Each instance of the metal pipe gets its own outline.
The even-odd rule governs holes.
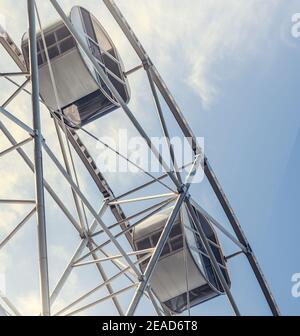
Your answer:
[[[72,270],[72,266],[80,256],[87,244],[90,238],[86,237],[81,241],[69,263],[65,269],[63,273],[55,287],[51,295],[50,299],[51,305],[52,305],[58,296]],[[105,212],[107,208],[107,202],[104,202],[101,207],[98,213],[98,217],[102,217]],[[95,219],[91,225],[90,226],[90,230],[88,230],[92,233],[94,232],[96,228],[98,223]]]
[[[43,146],[46,152],[55,165],[65,178],[79,197],[83,202],[87,208],[91,213],[105,232],[117,249],[123,254],[124,258],[127,262],[132,268],[138,276],[140,275],[140,271],[139,270],[133,263],[124,250],[121,245],[116,239],[110,231],[105,225],[95,210],[90,203],[77,186],[72,179],[67,173],[56,157],[48,146],[45,142],[43,142]]]
[[[112,283],[107,283],[108,278],[104,269],[99,263],[96,263],[96,266],[99,272],[102,279],[106,284],[105,286],[109,294],[112,295],[114,292],[113,288],[111,284]],[[120,316],[123,316],[124,314],[123,310],[119,301],[117,297],[112,297],[112,301],[116,309]],[[88,247],[90,251],[94,248],[93,247],[91,241],[88,242]],[[92,255],[93,259],[96,260],[98,259],[96,252],[93,252]]]
[[[0,73],[0,77],[13,76],[27,76],[30,74],[27,72],[9,72],[7,73]]]
[[[141,65],[139,65],[125,72],[124,73],[124,74],[126,77],[130,75],[143,68],[144,67],[142,63]]]
[[[36,204],[36,201],[34,200],[12,200],[4,199],[0,199],[0,204]]]
[[[19,119],[13,115],[1,106],[0,107],[0,112],[7,118],[16,124],[20,127],[26,132],[33,136],[34,136],[34,130]]]
[[[155,214],[161,210],[166,206],[174,201],[173,197],[172,199],[166,200],[157,204],[156,204],[130,216],[125,219],[109,226],[107,227],[110,229],[112,229],[118,226],[119,226],[126,221],[129,221],[146,213],[154,209],[156,209],[139,220],[137,222],[139,223],[151,217]],[[92,237],[96,237],[95,236],[103,233],[105,231],[101,230],[100,230],[91,235]]]
[[[45,187],[48,192],[53,199],[62,211],[72,224],[79,233],[81,232],[81,229],[79,225],[73,216],[63,203],[55,192],[46,180],[44,180]],[[35,169],[33,162],[31,160],[21,147],[16,149],[18,153],[22,158],[31,171],[34,173]],[[18,143],[17,142],[10,132],[8,130],[0,120],[0,128],[6,137],[12,145],[16,145]]]
[[[86,262],[78,263],[73,264],[73,267],[77,267],[89,265],[94,264],[98,264],[103,262],[110,261],[115,259],[119,259],[123,258],[123,255],[114,255],[116,256],[111,256],[104,258],[91,260]],[[128,256],[134,256],[153,252],[154,248],[150,248],[143,250],[135,251],[127,253]],[[94,253],[93,251],[92,253]]]
[[[162,175],[156,179],[150,181],[141,185],[126,192],[118,196],[114,197],[115,198],[110,201],[114,201],[120,199],[121,199],[131,194],[138,192],[138,191],[150,186],[155,183],[164,179],[169,176],[167,175],[169,174],[164,174]],[[180,167],[180,169],[183,169],[188,167],[192,165],[194,163],[192,162],[189,163]]]
[[[22,228],[24,224],[28,222],[29,220],[33,215],[36,211],[36,208],[32,209],[29,214],[13,229],[0,243],[0,250],[4,247],[17,232]]]
[[[31,137],[28,138],[22,141],[17,144],[12,146],[1,152],[0,153],[0,157],[2,157],[7,154],[13,151],[18,148],[19,148],[28,143],[32,141],[34,139]]]
[[[148,64],[145,66],[145,70],[147,74],[148,79],[154,100],[156,108],[161,125],[166,140],[167,146],[168,146],[174,170],[177,178],[180,185],[182,185],[182,179],[180,174],[175,156],[173,145],[171,144],[170,137],[167,125],[164,116],[159,98],[157,92],[153,79],[152,75],[149,69],[150,65],[152,64]]]
[[[142,62],[146,62],[151,64],[153,66],[149,69],[152,73],[153,79],[156,85],[161,93],[169,108],[181,129],[186,138],[192,139],[191,146],[195,154],[199,154],[200,150],[196,138],[184,117],[180,109],[164,81],[150,59],[150,58],[139,40],[133,31],[128,22],[116,4],[113,0],[102,0],[120,27],[124,34]]]
[[[8,104],[25,88],[28,83],[29,83],[30,79],[27,79],[23,84],[19,86],[15,92],[5,101],[2,105],[3,108],[7,107]]]
[[[139,202],[156,199],[163,198],[175,197],[174,198],[179,194],[173,193],[169,193],[167,194],[163,194],[148,196],[132,199],[122,200],[118,201],[118,200],[111,202],[109,202],[109,205],[123,204],[130,203]]]
[[[22,315],[18,310],[14,304],[4,295],[0,289],[0,297],[7,306],[15,315],[16,316],[20,316]]]
[[[97,286],[88,292],[84,294],[67,306],[55,314],[56,315],[60,315],[71,308],[87,298],[88,297],[96,292],[100,289],[110,284],[117,279],[123,275],[127,275],[126,274],[130,269],[129,265],[128,267],[123,268],[119,267],[118,268],[120,272],[117,273],[108,279],[106,280],[101,284]],[[134,263],[138,264],[146,260],[150,257],[150,255],[146,255],[139,260]],[[129,278],[132,283],[134,284],[135,282]]]
[[[79,313],[94,306],[107,300],[117,296],[137,286],[137,285],[138,284],[134,283],[120,290],[119,290],[112,294],[104,297],[96,301],[86,305],[74,311],[67,314],[65,315],[67,316],[71,316]]]
[[[44,185],[43,174],[42,145],[42,139],[40,113],[39,92],[39,78],[37,52],[36,28],[35,15],[35,0],[27,0],[29,25],[30,63],[30,69],[32,88],[32,105],[33,117],[34,139],[34,151],[35,173],[36,194],[37,208],[38,232],[39,256],[40,284],[42,311],[42,315],[46,316],[50,316],[49,281],[48,267],[47,244],[46,222],[45,213]]]

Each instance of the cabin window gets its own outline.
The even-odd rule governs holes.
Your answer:
[[[151,237],[152,242],[152,246],[154,247],[156,246],[161,235],[161,232],[159,232],[155,234]]]
[[[47,47],[49,47],[55,44],[56,43],[56,39],[54,33],[50,33],[50,34],[45,35],[45,40]]]
[[[62,40],[66,38],[67,37],[71,36],[71,34],[67,28],[66,26],[63,26],[56,31],[56,35],[58,39],[58,40]]]
[[[137,241],[137,246],[138,250],[143,250],[148,249],[152,247],[151,244],[150,240],[151,239],[147,238],[142,240],[138,242]]]
[[[72,49],[76,46],[75,40],[71,34],[68,30],[66,26],[62,26],[53,31],[45,34],[45,40],[50,60],[53,59],[62,54]],[[47,63],[46,54],[44,50],[44,45],[42,37],[40,36],[37,41],[37,46],[38,62],[39,66]],[[28,55],[28,50],[28,45],[23,47],[24,55]],[[29,59],[28,56],[25,58]]]
[[[55,44],[54,46],[48,49],[49,58],[52,59],[58,56],[59,55],[59,51],[57,46]]]
[[[63,53],[73,48],[74,46],[75,48],[75,39],[74,41],[73,37],[68,37],[68,38],[61,42],[60,43],[59,45],[61,53]]]
[[[96,41],[96,37],[92,22],[90,13],[86,10],[82,8],[81,7],[81,12],[84,25],[84,28],[86,33],[92,40]]]
[[[170,240],[170,244],[172,249],[172,251],[176,251],[182,249],[183,247],[183,237],[181,236],[177,237],[176,237]]]
[[[95,29],[96,36],[99,43],[103,51],[108,53],[115,58],[116,58],[116,54],[113,46],[105,34],[102,29],[99,25],[94,19],[93,21]]]
[[[170,234],[170,237],[174,237],[182,234],[182,230],[180,224],[175,224],[177,225],[174,225]]]
[[[161,256],[161,257],[166,255],[170,253],[170,248],[168,243],[167,241],[162,251]]]

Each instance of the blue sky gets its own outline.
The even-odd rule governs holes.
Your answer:
[[[300,233],[299,222],[298,192],[300,161],[299,154],[300,138],[299,127],[300,123],[299,108],[300,39],[291,37],[291,16],[300,10],[300,1],[268,0],[251,0],[245,4],[238,0],[190,0],[186,2],[175,0],[142,1],[137,9],[135,0],[119,0],[118,3],[168,84],[196,135],[204,137],[206,153],[228,197],[255,252],[281,310],[284,315],[300,315],[300,300],[291,296],[291,276],[300,272],[298,238]],[[26,313],[31,313],[38,302],[37,280],[31,281],[31,274],[24,274],[25,296],[17,284],[16,273],[26,269],[25,262],[20,263],[19,270],[11,268],[12,261],[25,251],[27,260],[35,257],[33,229],[28,229],[19,239],[17,253],[12,247],[0,258],[6,262],[9,282],[8,292]],[[232,290],[243,314],[270,314],[247,263],[242,256],[229,263],[233,283]],[[57,278],[78,241],[70,225],[63,225],[63,217],[53,211],[51,201],[47,198],[49,206],[50,267]],[[152,134],[158,134],[158,125],[153,118],[151,98],[143,75],[138,73],[130,78],[133,95],[130,105],[145,128]],[[75,3],[90,8],[106,27],[118,47],[128,69],[138,64],[138,60],[104,8],[99,1],[59,1],[67,11]],[[6,16],[8,29],[18,42],[26,28],[25,6],[18,11],[9,11],[11,1],[0,0],[1,11]],[[228,227],[226,219],[206,182],[193,187],[192,194],[210,213]],[[114,134],[115,130],[127,124],[126,118],[118,111],[114,117],[108,117],[88,127],[100,135]],[[2,193],[18,189],[20,180],[26,178],[26,187],[22,188],[22,195],[32,195],[33,189],[32,184],[23,173],[21,166],[16,165],[15,171],[11,173],[1,187]],[[221,297],[194,309],[191,314],[219,315],[232,313],[225,298]],[[97,284],[96,274],[91,269],[87,273],[74,276],[65,300],[70,300],[72,291],[81,291],[92,286],[90,277],[95,276],[93,283]],[[94,207],[99,208],[99,196],[95,187],[80,166],[82,189],[89,195]],[[28,98],[24,95],[11,109],[24,120],[30,121]],[[108,179],[117,193],[127,188],[133,181],[124,181],[123,177],[112,175]],[[48,3],[38,0],[44,22],[50,22],[57,17]],[[58,175],[47,165],[46,173],[60,195],[64,195],[65,188],[60,185]],[[24,214],[24,209],[16,210],[12,214],[0,207],[0,215],[12,222]],[[50,144],[55,146],[53,131],[48,124],[49,117],[45,112],[43,122]],[[2,100],[13,89],[1,80]],[[84,137],[92,154],[97,155],[96,143]],[[144,300],[138,310],[140,314],[151,314]],[[229,253],[234,251],[233,245],[222,239],[225,251]],[[172,133],[176,134],[177,130],[171,117],[167,117]],[[0,233],[4,235],[10,224],[0,224]],[[1,72],[11,66],[7,59],[1,66]],[[15,157],[10,156],[8,164],[15,165]],[[95,314],[104,313],[103,308],[89,312]],[[1,149],[6,147],[5,140],[0,137]],[[106,312],[115,312],[108,304]],[[142,181],[142,177],[138,175],[135,180]],[[1,59],[6,56],[1,50]]]

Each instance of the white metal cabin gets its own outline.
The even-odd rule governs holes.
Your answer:
[[[118,108],[119,105],[96,71],[67,28],[62,21],[44,29],[45,39],[57,90],[59,98],[59,107],[57,103],[41,34],[37,34],[37,43],[40,86],[40,94],[48,108],[56,112],[62,110],[66,124],[71,127],[78,128]],[[124,73],[124,66],[119,54],[110,37],[96,18],[84,8],[76,6],[72,8],[69,18],[77,31],[83,38],[93,55],[121,96],[127,104],[130,99],[130,91],[128,82]],[[22,42],[22,49],[27,67],[29,67],[29,55],[28,38],[24,35]]]
[[[172,312],[178,314],[188,309],[188,306],[192,307],[225,293],[219,281],[197,231],[184,205],[180,210],[180,214],[174,224],[168,240],[163,250],[151,279],[151,287],[161,303],[167,307]],[[171,212],[172,208],[168,209],[155,215],[136,226],[133,232],[133,238],[135,249],[138,251],[155,247]],[[211,247],[218,263],[229,286],[230,286],[230,280],[221,247],[215,231],[212,225],[211,219],[206,216],[206,220],[201,220],[201,224],[209,241]],[[150,259],[141,263],[141,270],[144,272]],[[197,213],[201,211],[195,204],[194,206]],[[186,236],[185,243],[183,237]]]

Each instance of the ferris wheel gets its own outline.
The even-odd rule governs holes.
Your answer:
[[[234,281],[230,274],[229,260],[243,254],[248,261],[272,313],[279,316],[279,310],[256,258],[233,210],[211,166],[190,126],[152,61],[114,1],[102,0],[139,59],[141,63],[132,69],[126,69],[116,44],[96,17],[83,7],[75,6],[66,14],[56,0],[49,1],[59,16],[59,22],[44,27],[35,0],[27,0],[29,31],[23,37],[19,48],[7,31],[1,31],[0,41],[7,54],[18,67],[20,71],[2,73],[1,78],[16,88],[0,107],[0,132],[8,145],[0,154],[0,161],[8,160],[14,166],[10,155],[14,154],[35,177],[31,180],[34,199],[29,199],[23,191],[12,197],[0,194],[1,209],[15,213],[18,206],[31,209],[0,239],[0,251],[18,244],[17,249],[34,248],[30,242],[22,247],[15,241],[31,220],[36,220],[38,250],[31,255],[37,257],[39,274],[25,272],[13,277],[17,295],[22,295],[24,279],[38,279],[41,304],[39,314],[57,316],[88,314],[102,314],[135,315],[143,308],[148,314],[169,315],[189,313],[204,302],[225,296],[236,315],[242,314],[230,289]],[[156,160],[162,173],[156,174],[135,162],[102,139],[97,130],[102,120],[109,120],[117,130],[120,113],[127,118],[129,124],[148,147],[152,158]],[[155,106],[157,120],[161,128],[168,151],[169,164],[157,147],[129,103],[136,93],[129,76],[144,71]],[[228,229],[203,208],[198,200],[191,196],[195,177],[202,169],[232,228]],[[96,144],[101,145],[113,155],[120,158],[146,178],[142,182],[123,173],[114,180],[102,170],[93,154]],[[68,240],[78,244],[60,272],[61,266],[49,265],[49,239]],[[171,132],[166,113],[170,113],[182,137],[188,140],[193,159],[181,166],[171,140]],[[0,315],[23,315],[17,302],[1,292]],[[31,102],[31,109],[24,118],[17,116],[9,107],[21,96]],[[225,255],[220,239],[228,239],[238,250],[233,255]],[[75,271],[77,281],[83,283],[82,290],[69,288]],[[22,270],[29,270],[33,260],[22,258]],[[118,192],[116,186],[123,178],[125,191]],[[32,115],[33,125],[23,120]],[[32,236],[27,233],[22,236],[32,242]],[[90,185],[93,191],[93,199],[88,196]],[[57,175],[48,174],[48,165]],[[50,123],[56,131],[49,134]],[[21,84],[15,77],[25,79]],[[26,88],[31,82],[31,90]]]

